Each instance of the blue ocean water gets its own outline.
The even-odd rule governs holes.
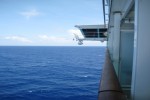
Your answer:
[[[1,46],[0,49],[0,100],[97,100],[97,97],[102,67],[104,61],[105,47],[28,47],[20,46],[22,47],[8,46]]]

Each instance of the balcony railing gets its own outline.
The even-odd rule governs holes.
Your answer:
[[[100,88],[98,94],[98,100],[127,100],[127,97],[126,96],[123,92],[121,88],[117,77],[112,63],[110,58],[110,54],[109,54],[108,50],[107,50],[105,58],[105,61],[103,69],[102,76],[100,84]]]

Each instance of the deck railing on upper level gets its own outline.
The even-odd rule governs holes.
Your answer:
[[[110,13],[109,9],[110,11],[109,7],[110,9],[111,0],[108,0],[109,2],[110,3],[106,2],[106,0],[102,0],[103,10],[104,22],[104,26],[107,27],[108,27],[107,24],[108,26],[109,18],[109,11]]]

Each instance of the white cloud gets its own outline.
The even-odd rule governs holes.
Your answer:
[[[32,17],[38,16],[42,13],[39,12],[35,9],[30,9],[32,10],[21,12],[20,14],[27,18],[28,19],[30,19]]]
[[[54,36],[43,35],[45,34],[41,35],[39,35],[38,38],[38,43],[42,45],[47,45],[60,46],[70,46],[68,45],[72,46],[70,45],[76,45],[76,42],[72,40],[74,39],[66,37]]]
[[[78,35],[80,37],[78,38],[83,38],[83,36],[81,32],[80,31],[80,30],[75,29],[71,29],[67,31],[69,32],[67,33],[69,33],[74,36],[74,34]]]
[[[43,40],[49,40],[51,38],[46,35],[40,35],[37,37]]]
[[[44,35],[40,35],[37,37],[43,40],[52,41],[66,41],[69,40],[63,37],[50,36]]]
[[[87,45],[92,46],[106,46],[107,42],[105,40],[104,42],[98,41],[84,41],[84,45],[85,45],[89,46]]]
[[[10,40],[19,41],[25,43],[32,43],[32,41],[24,37],[16,36],[9,36],[5,37],[5,39]]]

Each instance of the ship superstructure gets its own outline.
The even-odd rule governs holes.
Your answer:
[[[79,38],[78,35],[75,34],[75,37],[77,41],[78,39],[78,44],[81,45],[84,43],[82,42],[86,40],[87,41],[99,41],[103,42],[107,40],[107,28],[103,25],[77,25],[74,27],[77,27],[79,29],[83,36],[83,38]]]
[[[150,47],[149,42],[150,32],[150,28],[149,24],[150,20],[150,0],[102,0],[103,4],[104,19],[104,23],[103,27],[99,27],[96,32],[92,31],[88,30],[93,28],[92,25],[87,27],[85,26],[77,26],[83,34],[85,38],[89,38],[89,39],[93,40],[98,37],[100,39],[97,40],[102,40],[106,41],[107,39],[107,47],[106,58],[103,70],[102,78],[100,84],[99,96],[99,100],[150,100],[150,80],[149,76],[150,68]],[[102,35],[97,33],[99,33],[100,28],[105,28],[105,33],[103,30]],[[95,33],[97,34],[96,36]]]

